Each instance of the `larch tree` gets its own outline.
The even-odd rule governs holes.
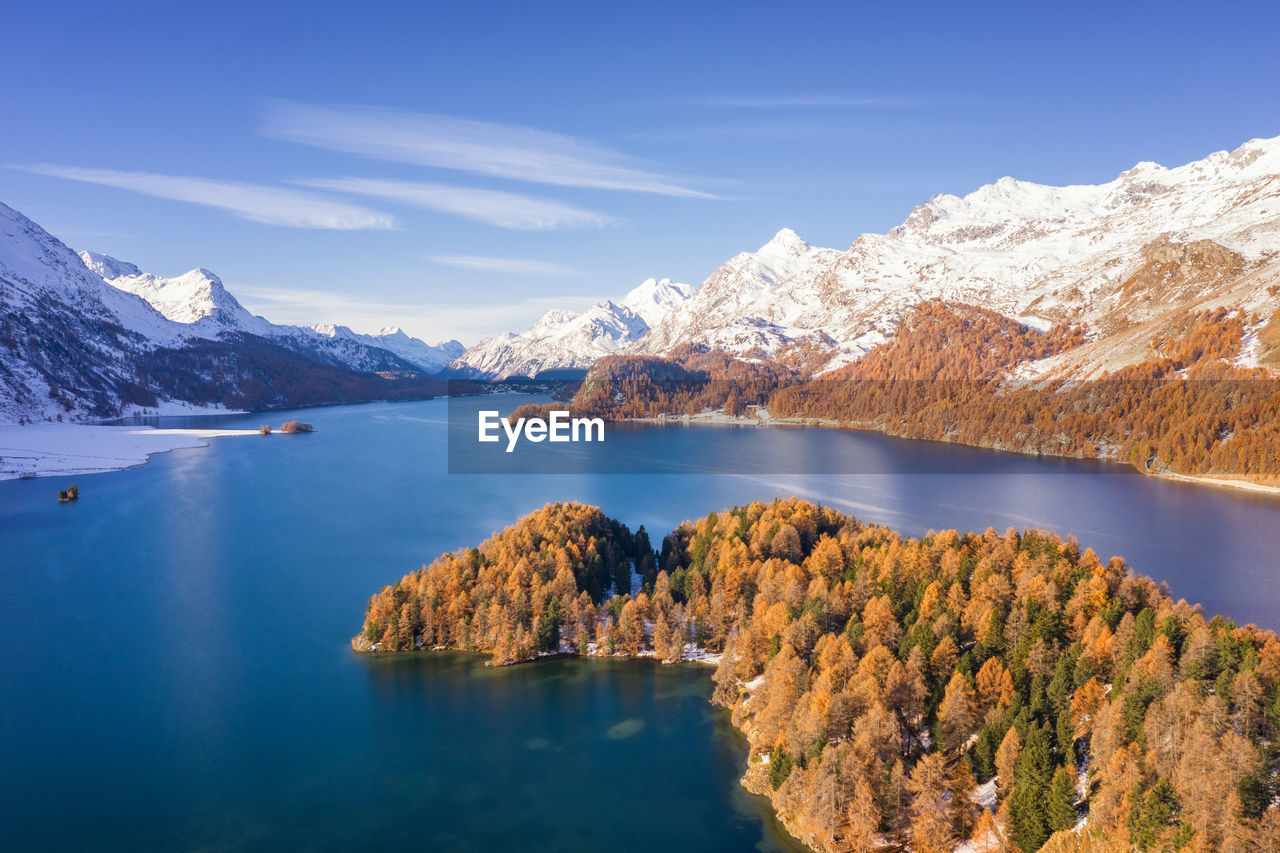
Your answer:
[[[944,749],[958,754],[973,730],[976,719],[974,693],[967,680],[961,673],[957,672],[952,674],[946,688],[944,697],[938,712]]]
[[[911,848],[918,853],[951,853],[955,842],[948,804],[950,797],[946,759],[942,754],[935,752],[922,756],[915,766],[908,781],[908,788],[913,796],[911,816]]]
[[[878,836],[881,816],[874,791],[865,774],[859,773],[854,784],[853,796],[849,800],[846,812],[848,823],[848,829],[845,840],[850,853],[873,853],[881,847]]]
[[[998,791],[1002,797],[1007,797],[1012,790],[1014,785],[1016,769],[1022,747],[1021,739],[1016,728],[1010,727],[1001,742],[995,757]]]

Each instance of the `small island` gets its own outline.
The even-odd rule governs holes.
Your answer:
[[[301,434],[314,432],[314,428],[312,424],[308,422],[302,422],[294,420],[283,422],[280,431],[285,434]]]
[[[743,785],[771,800],[788,831],[818,851],[1072,851],[1271,850],[1280,845],[1280,808],[1276,801],[1277,742],[1280,738],[1280,640],[1272,632],[1211,617],[1113,559],[1105,562],[1073,540],[1035,530],[971,533],[944,531],[916,539],[795,498],[740,507],[683,524],[653,549],[646,535],[581,504],[550,504],[475,547],[444,555],[371,597],[354,649],[369,653],[455,648],[488,653],[497,665],[557,654],[648,656],[671,662],[690,658],[716,662],[713,699],[750,741]]]
[[[58,499],[60,503],[66,503],[78,501],[79,495],[78,484],[72,484],[69,488],[60,490],[58,494]]]

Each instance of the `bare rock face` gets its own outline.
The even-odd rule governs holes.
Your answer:
[[[1177,242],[1167,233],[1140,247],[1140,262],[1120,284],[1112,296],[1110,310],[1098,316],[1098,327],[1105,332],[1153,315],[1161,309],[1168,309],[1191,302],[1216,290],[1240,276],[1246,265],[1245,257],[1212,240],[1205,239],[1188,242]]]

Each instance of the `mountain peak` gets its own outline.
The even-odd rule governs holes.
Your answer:
[[[642,318],[650,328],[656,327],[672,310],[692,296],[693,289],[686,284],[672,282],[669,278],[649,278],[626,294],[619,304],[629,309]]]
[[[120,260],[105,254],[82,250],[79,255],[86,267],[105,280],[129,276],[138,276],[142,274],[139,268],[134,264]]]
[[[794,255],[802,254],[812,247],[791,228],[785,227],[776,233],[770,241],[760,248],[758,254],[775,254],[782,253]]]
[[[222,285],[222,281],[216,274],[209,270],[201,267],[190,271],[185,275],[201,277],[220,286]]]
[[[577,317],[579,313],[563,309],[551,308],[545,311],[534,324],[534,328],[556,326],[567,322]]]
[[[323,336],[331,338],[353,339],[357,339],[358,335],[351,329],[347,326],[339,324],[321,322],[313,324],[310,328],[315,332]]]

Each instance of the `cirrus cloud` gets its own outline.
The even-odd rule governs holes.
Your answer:
[[[394,217],[360,206],[336,201],[314,194],[288,188],[206,178],[45,164],[12,167],[32,173],[76,181],[113,187],[151,196],[221,209],[248,221],[293,228],[336,230],[395,230],[398,226]]]
[[[468,255],[437,255],[430,258],[435,263],[462,269],[518,275],[537,276],[577,276],[582,275],[581,271],[561,264],[530,259],[503,257]]]
[[[593,142],[529,127],[481,121],[442,114],[424,113],[365,106],[315,106],[277,100],[267,101],[260,132],[268,137],[386,161],[462,171],[481,175],[563,186],[640,192],[671,196],[710,198],[715,196],[681,185],[676,179],[646,170],[638,161]]]
[[[357,178],[332,178],[328,179],[302,179],[295,181],[298,185],[396,201],[427,209],[448,213],[508,229],[533,231],[563,228],[598,228],[613,224],[614,220],[608,216],[555,201],[507,192],[429,183]]]

